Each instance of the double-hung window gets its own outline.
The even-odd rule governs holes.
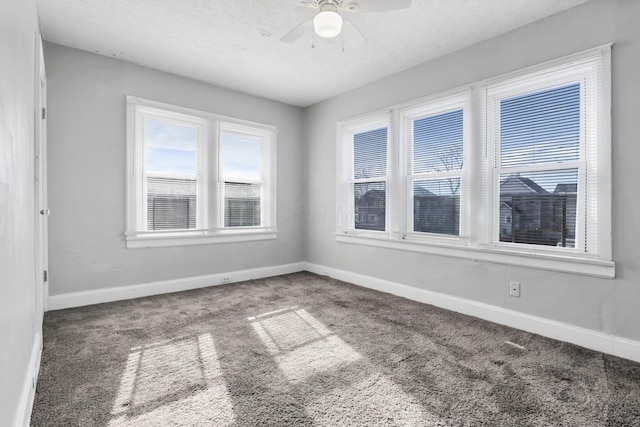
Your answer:
[[[339,162],[337,239],[342,242],[371,245],[479,260],[607,277],[613,277],[615,270],[611,250],[610,61],[610,46],[603,46],[525,70],[475,83],[455,90],[338,123]],[[375,210],[376,201],[386,209]],[[373,230],[386,232],[374,236]]]
[[[343,171],[343,178],[347,185],[342,189],[344,198],[349,207],[339,212],[344,229],[359,233],[368,233],[379,234],[388,230],[387,213],[387,207],[389,195],[388,180],[388,118],[381,116],[375,116],[367,118],[353,127],[346,127],[342,136],[345,159],[348,164]]]
[[[405,186],[406,200],[406,212],[405,235],[411,233],[428,233],[445,236],[459,236],[465,234],[466,210],[461,211],[461,202],[465,207],[466,191],[463,175],[464,158],[467,135],[465,120],[469,95],[465,93],[459,95],[423,102],[417,107],[400,110],[400,117],[404,133],[402,148],[407,151],[406,178]]]
[[[610,256],[610,246],[606,243],[610,220],[608,210],[610,195],[607,186],[609,172],[608,143],[604,128],[605,100],[603,95],[602,60],[591,57],[487,86],[488,176],[486,194],[492,221],[489,239],[497,247],[542,251],[553,248],[559,253],[589,256]]]
[[[273,127],[127,96],[128,194],[128,229],[126,233],[127,247],[131,248],[198,244],[275,238],[275,213],[274,148],[276,131]]]
[[[271,211],[265,204],[265,179],[268,172],[264,166],[269,162],[264,141],[269,139],[268,132],[245,126],[227,123],[221,123],[220,128],[220,190],[223,211],[220,216],[223,220],[222,226],[228,228],[252,228],[271,221],[267,217]]]

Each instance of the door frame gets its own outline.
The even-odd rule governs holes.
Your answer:
[[[34,245],[34,258],[36,321],[37,328],[42,327],[43,315],[47,308],[48,293],[48,222],[47,171],[47,86],[42,39],[40,34],[36,33],[35,42],[35,95],[34,128],[35,132],[34,139],[34,209],[35,222]]]

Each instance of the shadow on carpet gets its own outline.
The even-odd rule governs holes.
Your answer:
[[[299,426],[640,426],[640,364],[474,318],[306,272],[190,291],[45,313],[44,347],[31,426]]]

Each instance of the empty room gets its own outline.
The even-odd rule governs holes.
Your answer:
[[[120,0],[2,0],[0,8],[0,426],[640,426],[640,251],[640,166],[640,0]]]

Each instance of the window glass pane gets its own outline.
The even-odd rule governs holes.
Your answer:
[[[224,187],[224,227],[237,227],[260,226],[261,184],[253,184],[229,182],[225,182]]]
[[[182,125],[151,119],[144,119],[145,156],[145,172],[162,174],[196,175],[196,145],[197,131],[194,126]]]
[[[145,151],[144,166],[147,188],[147,230],[191,229],[196,228],[196,172],[197,168],[196,153],[197,129],[193,126],[172,123],[159,120],[146,118],[144,122],[144,145]]]
[[[413,199],[414,231],[453,235],[459,235],[460,199],[460,178],[453,178],[415,181],[413,187]]]
[[[370,183],[358,183],[354,184],[355,216],[355,228],[360,229],[384,231],[385,227],[386,203],[386,186],[385,182],[372,182]]]
[[[580,83],[575,83],[567,86],[541,91],[503,100],[500,104],[501,160],[502,167],[566,161],[571,161],[579,159],[580,136]]]
[[[510,242],[575,248],[578,169],[568,169],[555,171],[515,174],[500,174],[500,200],[499,204],[500,224],[500,242]]]
[[[231,180],[237,179],[242,180],[259,180],[261,177],[261,138],[258,136],[240,133],[226,132],[220,133],[220,163],[222,176],[224,179]]]
[[[196,180],[186,178],[147,176],[147,230],[190,229],[196,228]]]
[[[375,177],[382,177],[386,175],[387,155],[387,128],[385,127],[353,135],[354,153],[354,178],[359,179]]]
[[[463,161],[463,110],[458,110],[413,120],[413,173],[419,173],[440,172],[461,170]]]

